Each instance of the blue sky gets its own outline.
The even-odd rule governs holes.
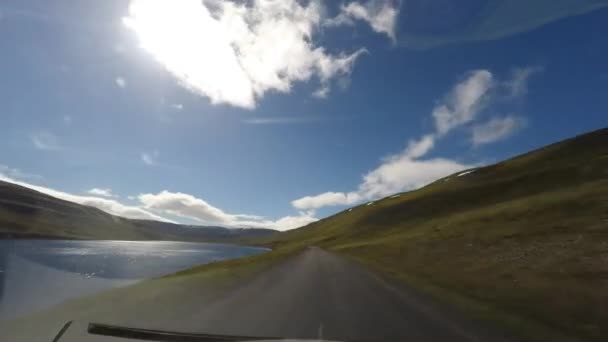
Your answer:
[[[547,9],[534,25],[519,25],[527,18],[502,18],[509,29],[499,34],[476,22],[476,14],[491,0],[466,0],[458,10],[441,1],[446,10],[435,13],[413,1],[308,2],[255,0],[247,3],[191,0],[154,2],[134,1],[5,1],[0,7],[0,99],[3,106],[1,117],[0,178],[126,217],[164,219],[176,222],[284,229],[297,227],[353,205],[422,186],[435,179],[465,169],[491,163],[581,133],[606,126],[608,119],[607,8],[584,12],[587,0]]]

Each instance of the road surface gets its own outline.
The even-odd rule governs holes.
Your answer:
[[[139,292],[139,298],[110,297],[94,305],[80,303],[71,305],[67,308],[22,324],[31,328],[34,323],[41,334],[60,329],[61,321],[69,318],[77,320],[65,336],[65,341],[113,341],[105,337],[85,338],[86,323],[91,321],[147,328],[192,331],[219,334],[355,341],[468,341],[499,340],[495,333],[491,334],[460,318],[452,315],[414,294],[409,294],[402,288],[397,289],[354,262],[317,248],[310,248],[303,252],[254,275],[234,286],[229,286],[218,292],[187,278],[160,290]],[[108,307],[110,301],[115,303]]]

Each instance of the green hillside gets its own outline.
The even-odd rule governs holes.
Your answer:
[[[0,181],[0,238],[45,238],[111,240],[162,240],[185,241],[222,242],[239,242],[245,239],[267,236],[277,232],[270,229],[230,229],[222,227],[192,226],[146,220],[135,220],[111,215],[99,209],[70,202],[47,195],[34,190],[10,183]]]
[[[129,223],[129,220],[111,215],[96,208],[85,206],[55,198],[21,186],[5,182],[0,182],[0,233],[6,237],[34,237],[57,238],[92,239],[102,238],[111,236],[117,239],[142,239],[153,237]]]
[[[471,314],[499,320],[511,328],[523,330],[534,329],[535,323],[573,335],[604,340],[608,335],[608,207],[608,129],[602,129],[537,150],[497,164],[446,177],[420,189],[349,209],[305,227],[282,234],[264,242],[279,249],[315,245],[350,256],[392,277],[398,278],[461,306]]]

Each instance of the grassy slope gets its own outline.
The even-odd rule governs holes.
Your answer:
[[[603,129],[538,150],[498,164],[482,168],[462,177],[449,176],[422,189],[347,210],[303,228],[282,234],[265,242],[280,249],[316,245],[350,256],[393,277],[400,278],[458,304],[471,313],[495,319],[530,336],[542,336],[532,329],[542,326],[563,331],[569,335],[601,340],[608,336],[608,197],[608,129]]]
[[[132,240],[152,238],[151,234],[147,234],[145,231],[134,226],[128,220],[111,215],[92,207],[84,206],[59,199],[10,183],[0,182],[0,232],[4,235],[13,235],[27,237],[51,237],[77,239],[102,239],[112,235],[115,239]]]

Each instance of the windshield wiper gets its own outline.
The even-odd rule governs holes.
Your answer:
[[[72,321],[67,321],[57,334],[52,341],[53,342],[58,342],[61,338],[63,335],[71,325],[74,322]]]
[[[109,336],[122,338],[152,341],[185,342],[214,342],[237,341],[250,341],[273,340],[280,340],[283,338],[269,337],[235,336],[227,335],[199,334],[175,332],[147,329],[133,328],[94,323],[88,325],[88,334]]]
[[[247,341],[263,341],[274,340],[293,341],[293,339],[289,339],[274,337],[246,336],[232,335],[199,334],[195,333],[188,333],[135,328],[96,323],[89,323],[87,331],[89,334],[144,341],[179,342],[215,342],[238,341],[246,342]],[[61,329],[52,341],[59,342],[74,321],[68,321]]]

